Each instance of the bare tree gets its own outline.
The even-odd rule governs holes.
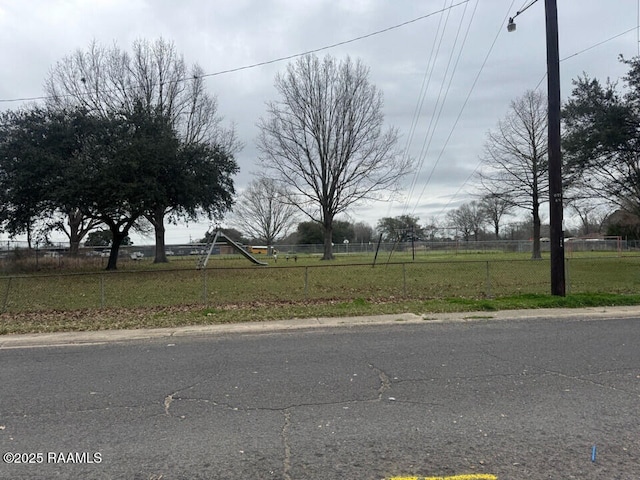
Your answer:
[[[440,221],[435,216],[431,216],[431,218],[424,223],[423,228],[424,236],[423,240],[434,241],[438,236],[438,232],[442,230],[440,226]]]
[[[258,178],[251,182],[247,189],[242,193],[233,208],[232,223],[248,237],[264,240],[269,247],[278,239],[286,235],[297,220],[295,215],[298,211],[295,207],[287,202],[287,195],[280,185],[270,178]]]
[[[196,64],[188,67],[172,42],[160,38],[152,42],[142,39],[134,41],[131,55],[114,44],[110,47],[103,46],[94,41],[86,51],[79,50],[57,62],[44,83],[50,104],[57,107],[74,106],[84,106],[88,111],[107,116],[116,112],[133,112],[139,104],[168,119],[186,143],[198,141],[226,146],[230,144],[236,145],[232,130],[221,127],[222,118],[218,114],[217,100],[206,92],[200,66]]]
[[[240,147],[233,128],[222,127],[222,119],[218,114],[217,100],[206,92],[202,76],[202,70],[196,63],[189,68],[173,43],[160,38],[152,42],[140,39],[133,43],[131,55],[114,44],[108,48],[93,41],[86,51],[79,50],[59,61],[52,69],[45,83],[50,106],[57,108],[82,107],[93,114],[105,117],[115,114],[132,114],[141,107],[159,118],[166,118],[184,145],[199,143],[215,146],[233,155]],[[155,262],[166,262],[164,217],[184,214],[176,206],[161,203],[150,206],[145,216],[155,229],[156,251]]]
[[[504,216],[510,215],[511,210],[514,208],[513,201],[508,193],[487,193],[480,199],[480,207],[483,211],[486,219],[490,222],[493,227],[496,240],[499,240],[500,236],[500,224]]]
[[[374,236],[374,230],[372,226],[364,222],[357,222],[353,224],[354,236],[354,242],[363,244],[371,242]]]
[[[496,130],[489,132],[484,151],[484,162],[489,168],[480,173],[480,180],[484,189],[499,195],[508,194],[516,207],[520,207],[531,212],[533,223],[533,245],[532,258],[537,259],[541,258],[540,247],[540,234],[541,222],[539,209],[542,202],[546,201],[548,194],[548,174],[547,103],[545,95],[536,91],[527,91],[524,96],[512,102],[510,111],[503,120],[499,121]]]
[[[585,236],[594,233],[602,233],[604,225],[609,216],[610,209],[606,208],[603,203],[588,199],[581,199],[571,202],[570,207],[578,216],[580,220],[580,226],[579,235]]]
[[[332,259],[332,232],[334,217],[363,201],[377,199],[399,188],[399,180],[411,170],[412,162],[396,150],[398,135],[393,127],[383,132],[383,94],[369,82],[369,70],[359,61],[354,62],[349,58],[339,62],[328,55],[322,61],[314,55],[307,55],[288,65],[286,72],[276,77],[275,85],[281,97],[280,101],[268,103],[268,116],[259,121],[258,147],[261,153],[260,162],[269,176],[291,188],[290,203],[296,206],[313,221],[322,225],[324,233],[324,260]]]
[[[468,242],[472,235],[477,242],[482,231],[482,227],[486,222],[486,217],[484,212],[479,203],[475,201],[470,202],[462,205],[457,209],[449,212],[447,216],[451,227],[454,228],[461,233],[464,240]]]

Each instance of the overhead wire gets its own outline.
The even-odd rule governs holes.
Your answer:
[[[640,33],[640,25],[632,28],[608,38],[608,39],[598,42],[584,49],[567,56],[560,59],[560,62],[563,62],[590,50],[631,32],[637,29]],[[442,215],[447,208],[451,205],[457,196],[467,184],[476,174],[484,162],[481,158],[476,167],[454,194],[443,208],[438,215]],[[546,73],[545,73],[534,89],[534,90],[538,90],[546,77]]]
[[[602,45],[610,41],[625,35],[633,31],[640,32],[640,27],[636,26],[629,29],[623,32],[613,36],[605,40],[601,41],[575,53],[560,59],[560,62],[567,60],[586,52],[592,49]],[[538,90],[543,82],[547,75],[545,72],[540,80],[534,89],[534,90]]]
[[[433,124],[434,115],[432,113],[430,120],[420,154],[418,156],[418,166],[415,172],[413,182],[408,196],[403,209],[403,215],[408,209],[410,195],[412,195],[423,167],[425,158],[424,152],[426,140]],[[444,38],[444,32],[440,39],[438,46],[437,54],[439,54],[440,48],[442,45]],[[447,70],[448,70],[455,46],[455,44],[449,55],[449,61],[447,64]],[[440,91],[442,91],[442,86],[446,81],[446,72],[443,76]],[[435,114],[440,98],[438,95],[438,99],[433,108]],[[449,14],[447,14],[445,25],[448,24]],[[431,76],[433,73],[432,69]],[[463,17],[461,21],[462,24]]]
[[[423,77],[422,83],[415,109],[406,145],[403,151],[403,155],[406,159],[409,155],[410,148],[413,141],[416,129],[419,122],[425,99],[431,83],[437,57],[438,56],[448,21],[448,14],[441,31],[443,18],[445,17],[443,12],[440,18],[427,64]],[[407,199],[411,197],[417,183],[422,166],[420,163],[414,173],[407,197]],[[389,212],[393,206],[390,203],[388,210]],[[406,202],[402,212],[404,213],[406,209]],[[444,0],[444,6],[446,6],[448,0]]]
[[[506,15],[500,24],[500,28],[496,34],[484,59],[477,74],[476,75],[454,122],[436,160],[434,167],[438,164],[442,157],[446,148],[447,147],[460,120],[468,102],[494,48],[498,38],[502,30],[504,23],[507,19],[510,11],[512,11],[515,0],[512,0]],[[416,210],[429,183],[430,182],[426,182],[420,195],[416,200],[416,206],[413,211]]]
[[[205,74],[198,75],[198,78],[208,78],[260,67],[280,62],[331,49],[352,43],[392,31],[434,16],[462,5],[467,4],[470,0],[462,0],[458,2],[440,10],[411,19],[398,24],[363,35],[346,40],[302,52],[255,63],[247,65]],[[42,96],[4,99],[0,99],[0,103],[20,102],[41,100],[45,100],[52,97],[44,95]],[[185,77],[173,81],[178,82],[182,82],[193,79],[193,77]],[[158,84],[163,85],[166,81]],[[71,95],[61,95],[65,97]]]
[[[462,55],[477,8],[479,2],[476,2],[471,18],[467,26],[467,28],[450,77],[442,101],[439,106],[435,119],[432,116],[432,122],[433,126],[430,133],[427,133],[421,154],[425,160],[428,155],[435,132],[437,126],[443,111],[458,65]],[[440,155],[436,160],[432,168],[420,194],[419,199],[424,195],[426,188],[429,184],[442,155]],[[445,72],[445,78],[441,87],[436,104],[439,103],[447,73],[449,69],[450,63],[453,57],[451,56]],[[462,25],[462,21],[456,36],[456,43],[457,43]],[[414,215],[420,201],[418,200],[414,206],[413,211]],[[452,52],[453,55],[455,48],[455,43]]]
[[[525,3],[516,13],[514,16],[509,18],[510,23],[513,22],[514,19],[525,11],[538,1],[539,0],[532,0],[529,4],[525,6],[526,2]]]

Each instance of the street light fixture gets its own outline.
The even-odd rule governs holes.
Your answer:
[[[548,149],[549,165],[548,169],[549,181],[550,238],[551,288],[551,295],[566,296],[564,261],[564,235],[562,230],[563,216],[562,171],[560,121],[560,89],[557,4],[557,0],[545,0],[546,34],[547,63],[548,99]],[[525,8],[509,19],[507,30],[512,33],[516,28],[513,19],[538,0],[534,0]]]

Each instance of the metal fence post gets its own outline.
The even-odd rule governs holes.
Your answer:
[[[492,298],[491,285],[490,266],[490,262],[486,260],[486,291],[485,293],[487,298]]]
[[[2,312],[3,314],[6,310],[8,302],[9,295],[12,279],[14,277],[9,277],[8,280],[3,302]]]
[[[406,263],[404,263],[402,264],[403,282],[403,294],[406,298],[407,293],[406,274]]]
[[[565,258],[565,283],[566,293],[569,294],[571,293],[570,269],[569,266],[570,268],[569,258]]]
[[[105,306],[105,289],[104,274],[100,274],[100,308],[104,308]]]
[[[207,270],[208,269],[204,268],[202,269],[203,275],[203,303],[206,307],[207,303],[207,293],[208,295],[207,288]]]

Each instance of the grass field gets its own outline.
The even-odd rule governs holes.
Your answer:
[[[150,260],[122,262],[118,272],[104,272],[101,265],[59,260],[49,265],[41,261],[36,273],[0,276],[0,298],[3,312],[0,316],[0,333],[111,328],[129,328],[260,320],[309,316],[359,315],[383,313],[532,308],[543,306],[578,306],[640,303],[640,257],[586,252],[567,259],[567,298],[550,297],[550,260],[530,260],[526,254],[483,253],[479,254],[421,256],[415,261],[408,255],[379,256],[377,264],[373,266],[373,255],[344,255],[331,262],[321,262],[317,256],[299,256],[296,262],[282,258],[276,264],[269,257],[267,267],[254,266],[240,257],[212,257],[206,270],[197,271],[193,257],[175,258],[167,265],[153,265]]]

